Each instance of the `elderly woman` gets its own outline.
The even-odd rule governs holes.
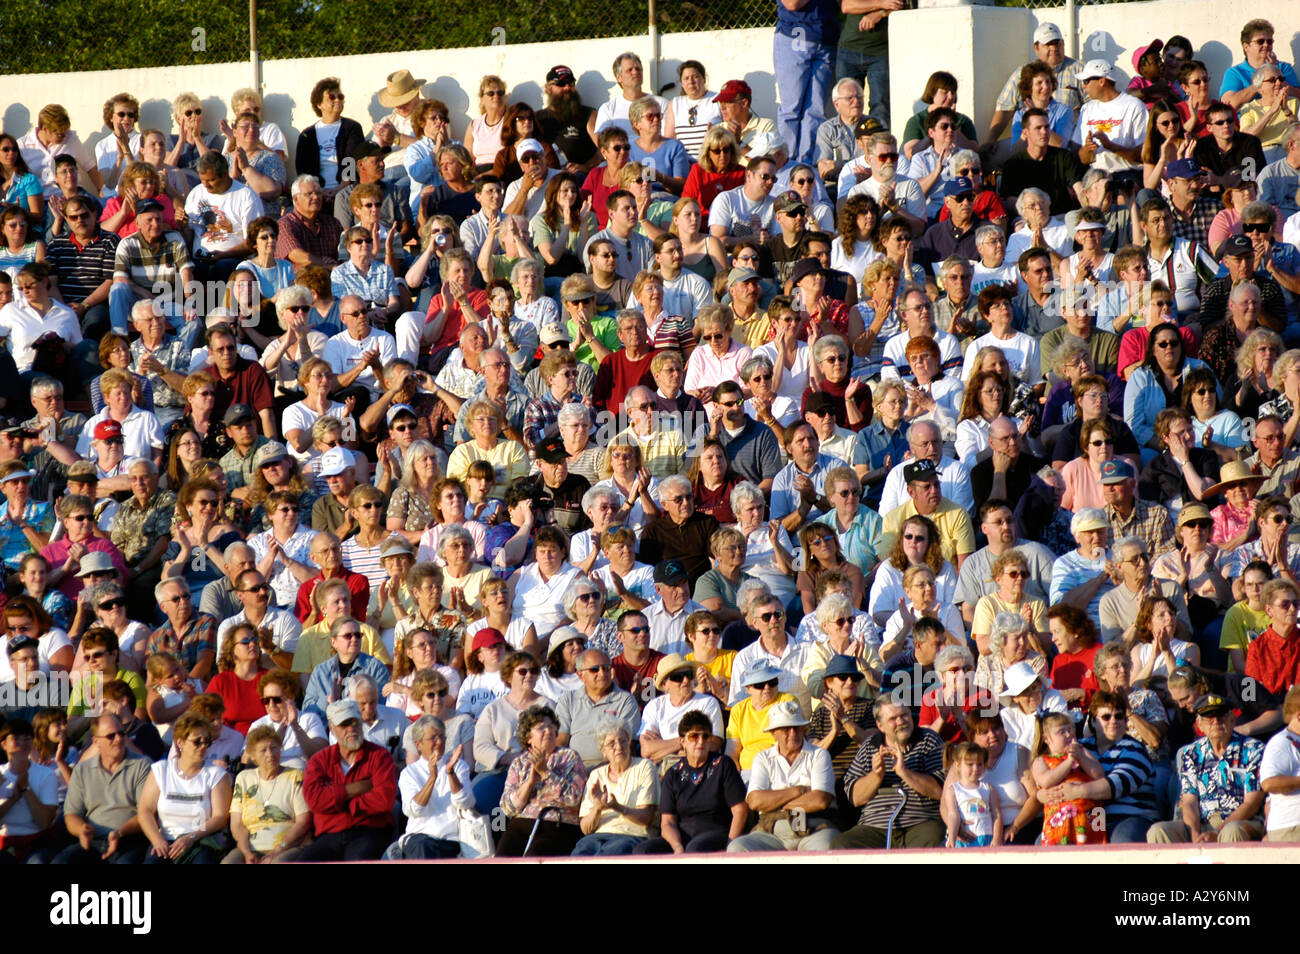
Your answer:
[[[824,669],[833,656],[848,656],[855,660],[866,680],[866,685],[878,688],[883,664],[878,652],[880,645],[878,634],[872,625],[869,615],[853,606],[848,593],[848,582],[831,579],[819,601],[814,614],[804,618],[799,627],[800,637],[806,630],[812,643],[800,675],[808,685],[812,685],[817,670]],[[808,622],[815,625],[805,627]]]
[[[1158,445],[1154,430],[1155,420],[1161,410],[1181,404],[1184,378],[1192,370],[1205,367],[1204,362],[1185,356],[1185,344],[1177,325],[1167,322],[1151,328],[1143,363],[1130,373],[1125,389],[1124,404],[1124,419],[1141,446],[1144,461],[1154,457]]]
[[[573,622],[569,625],[560,628],[567,633],[569,640],[576,640],[575,633],[582,638],[587,648],[600,649],[613,658],[623,651],[617,635],[617,625],[615,620],[602,615],[605,607],[605,588],[587,577],[579,576],[572,582],[564,596],[564,607],[567,618]],[[563,673],[573,673],[571,654],[566,653]],[[544,683],[542,690],[550,697],[551,693],[545,690],[550,677],[558,674],[550,673]],[[554,632],[551,639],[552,646],[564,645],[566,650],[571,648],[566,643],[556,644]],[[552,652],[547,652],[548,674]],[[569,688],[579,688],[575,685]]]
[[[143,672],[148,638],[152,631],[146,624],[131,620],[127,611],[125,593],[121,584],[114,580],[97,583],[89,588],[86,596],[78,601],[78,614],[69,635],[75,638],[82,633],[81,613],[80,609],[83,605],[89,608],[89,615],[84,621],[85,626],[98,626],[106,628],[113,632],[117,640],[119,653],[118,665],[135,673]],[[74,669],[81,669],[82,665],[74,665]]]
[[[759,486],[745,480],[734,488],[731,495],[731,508],[736,518],[736,527],[745,539],[743,572],[750,577],[761,581],[787,605],[797,592],[794,580],[794,545],[788,533],[779,521],[765,521],[766,500]]]
[[[969,382],[976,367],[976,358],[983,347],[991,346],[1000,349],[1009,365],[1012,374],[1018,382],[1036,384],[1040,376],[1041,353],[1037,339],[1012,327],[1014,290],[1001,285],[990,285],[980,290],[977,307],[980,314],[990,325],[989,333],[977,338],[967,347],[961,378]]]
[[[595,731],[597,745],[606,761],[589,775],[580,810],[580,825],[583,835],[573,849],[573,856],[629,854],[647,839],[649,826],[657,820],[659,801],[659,774],[652,761],[642,758],[633,758],[630,733],[619,720],[606,717],[597,724]]]
[[[645,467],[641,448],[630,435],[620,435],[609,442],[604,451],[604,459],[599,472],[602,478],[596,486],[607,487],[618,493],[620,498],[620,509],[615,519],[639,534],[644,528],[650,517],[658,513],[658,482]]]
[[[288,769],[302,770],[311,756],[328,744],[327,730],[321,717],[312,712],[299,711],[302,692],[299,676],[282,669],[274,669],[264,674],[259,681],[258,688],[265,714],[251,725],[250,734],[264,727],[272,729],[283,746],[278,755],[279,762]]]
[[[406,830],[400,839],[385,852],[385,859],[432,859],[457,857],[462,850],[458,838],[461,812],[472,810],[474,804],[470,789],[470,767],[462,756],[464,746],[458,745],[448,754],[446,750],[447,728],[443,720],[433,715],[421,715],[412,725],[409,732],[420,758],[409,760],[398,781],[403,813],[407,818]]]
[[[1104,495],[1101,480],[1102,465],[1115,456],[1114,428],[1107,419],[1094,419],[1083,423],[1080,430],[1080,456],[1069,461],[1060,471],[1065,484],[1062,506],[1067,510],[1076,511],[1086,508],[1104,508],[1107,502]]]
[[[541,667],[529,653],[513,651],[501,662],[500,677],[508,690],[486,705],[475,721],[473,751],[478,776],[474,784],[474,796],[480,811],[489,812],[497,807],[506,781],[506,770],[526,745],[526,737],[519,736],[518,727],[521,714],[528,710],[547,705],[550,701],[536,691]]]
[[[1225,401],[1243,420],[1258,417],[1260,406],[1273,401],[1286,389],[1286,373],[1295,364],[1300,362],[1300,352],[1283,363],[1284,345],[1281,336],[1267,329],[1258,328],[1247,336],[1237,352],[1238,376],[1241,383],[1235,393],[1225,396]]]
[[[535,562],[518,569],[509,579],[513,614],[527,617],[533,621],[539,639],[548,637],[565,619],[563,596],[581,572],[567,561],[568,541],[563,531],[553,527],[542,527],[536,533],[534,545]]]
[[[972,711],[991,711],[995,701],[987,691],[973,683],[970,675],[974,667],[970,652],[966,647],[948,645],[939,651],[934,658],[934,672],[939,676],[939,683],[923,695],[916,724],[939,734],[947,744],[965,741],[965,716]]]
[[[332,195],[344,183],[345,159],[352,157],[364,140],[365,134],[359,122],[343,117],[344,97],[339,79],[335,77],[327,77],[316,83],[310,93],[309,102],[319,121],[301,131],[295,152],[295,164],[298,175],[313,175],[320,179],[327,194]]]
[[[558,746],[558,720],[552,708],[543,706],[523,712],[519,719],[518,737],[525,750],[510,765],[500,806],[510,821],[496,849],[501,857],[570,854],[582,833],[579,828],[579,809],[587,781],[587,772],[578,754],[571,749]]]
[[[483,557],[486,540],[486,527],[478,521],[466,519],[467,494],[461,481],[448,477],[442,477],[433,484],[430,500],[433,510],[433,521],[419,539],[418,558],[423,561],[435,561],[443,564],[441,536],[455,526],[469,534],[471,541],[471,554],[476,560]]]
[[[139,795],[138,824],[151,846],[145,864],[212,864],[217,862],[221,841],[218,837],[229,824],[233,782],[223,766],[206,764],[206,758],[214,740],[213,727],[198,713],[186,712],[172,724],[172,736],[179,747],[179,757],[155,762]]]
[[[329,339],[323,332],[309,328],[309,319],[312,309],[312,294],[306,287],[290,285],[279,290],[275,295],[276,314],[283,334],[271,340],[263,352],[261,362],[283,403],[304,393],[311,397],[312,389],[304,378],[306,365],[320,355]],[[314,403],[342,407],[321,395]],[[296,450],[303,451],[298,442],[288,437],[286,432],[286,438]],[[331,372],[328,380],[329,390],[336,384]],[[328,363],[324,369],[329,373]],[[282,427],[287,431],[287,424]]]
[[[631,104],[628,109],[629,122],[637,133],[637,138],[631,142],[631,160],[640,163],[648,169],[655,182],[667,192],[680,194],[685,185],[692,163],[684,147],[676,139],[666,138],[661,132],[663,117],[661,101],[654,96],[644,96]]]
[[[726,379],[741,384],[740,369],[753,353],[749,347],[733,339],[734,319],[729,309],[722,305],[707,305],[700,309],[696,319],[696,327],[699,331],[701,345],[692,352],[687,364],[684,388],[708,407],[712,405],[713,388]]]
[[[694,600],[713,613],[724,624],[741,617],[736,602],[737,589],[747,578],[744,569],[746,554],[746,535],[733,526],[724,526],[715,531],[710,538],[709,549],[715,565],[697,580],[694,589]]]
[[[472,402],[467,410],[466,417],[472,439],[456,446],[448,459],[447,476],[459,481],[465,480],[471,464],[478,460],[486,461],[493,467],[496,477],[492,496],[501,497],[507,484],[528,475],[528,457],[524,447],[516,441],[502,438],[502,417],[500,408],[492,401],[480,399]]]
[[[203,109],[199,99],[193,92],[182,92],[172,100],[172,117],[178,133],[166,136],[167,151],[163,159],[165,166],[178,170],[184,170],[188,176],[187,181],[190,186],[197,184],[193,170],[200,157],[209,151],[221,149],[223,138],[217,134],[205,138],[203,131]],[[145,140],[147,136],[142,137],[142,154],[147,153]]]
[[[443,568],[443,584],[442,603],[445,608],[466,614],[478,610],[481,605],[481,588],[493,575],[489,568],[475,561],[475,540],[467,528],[454,524],[442,525],[436,544],[437,560]],[[422,542],[421,555],[425,551]]]
[[[386,516],[386,527],[391,532],[399,533],[412,543],[419,543],[425,531],[433,521],[432,501],[437,499],[435,491],[441,480],[439,465],[432,443],[417,439],[406,450],[403,456],[402,473],[398,486],[393,490]]]
[[[864,575],[869,574],[879,560],[882,531],[882,522],[879,514],[862,503],[861,483],[853,470],[847,467],[836,467],[827,474],[825,480],[825,494],[834,508],[815,521],[830,527],[835,531],[841,548],[850,562],[861,570]]]
[[[1099,691],[1115,693],[1128,702],[1128,732],[1146,746],[1149,755],[1157,764],[1157,774],[1168,782],[1172,773],[1169,764],[1170,751],[1166,737],[1169,729],[1170,717],[1158,693],[1148,688],[1135,688],[1132,683],[1132,664],[1129,652],[1120,643],[1109,643],[1101,646],[1095,654],[1093,668]],[[1180,676],[1187,682],[1195,682],[1199,685],[1191,694],[1190,702],[1209,690],[1203,678],[1196,670],[1183,668],[1170,678],[1170,696],[1175,699],[1180,698],[1178,688]]]
[[[561,407],[557,415],[557,425],[566,450],[568,473],[586,478],[593,485],[601,479],[599,475],[605,449],[592,440],[593,430],[591,412],[584,404],[570,403]]]
[[[256,766],[239,773],[234,782],[229,828],[237,846],[221,860],[223,864],[288,862],[296,857],[295,849],[310,833],[312,816],[303,794],[303,776],[300,768],[284,768],[281,761],[283,742],[277,730],[269,725],[263,725],[249,732],[246,744],[246,760]]]
[[[1181,548],[1161,554],[1152,565],[1152,576],[1157,579],[1172,580],[1183,590],[1194,629],[1198,633],[1212,626],[1214,630],[1206,636],[1216,635],[1219,626],[1214,622],[1233,601],[1232,589],[1221,566],[1225,562],[1217,546],[1212,543],[1213,519],[1207,507],[1199,503],[1187,503],[1179,512],[1176,532]],[[1248,547],[1238,554],[1233,554],[1240,560],[1234,565],[1244,568],[1251,560]],[[1260,532],[1274,536],[1279,532],[1276,526]],[[1287,524],[1283,524],[1280,533],[1285,534]]]
[[[615,517],[622,503],[616,492],[607,487],[592,487],[584,493],[581,501],[582,511],[588,518],[591,526],[574,534],[570,541],[570,559],[574,566],[589,574],[608,565],[608,561],[601,552],[602,535],[615,524]]]
[[[1044,642],[1042,638],[1047,632],[1045,608],[1042,599],[1025,599],[1025,586],[1029,579],[1028,560],[1022,552],[1013,548],[1002,553],[991,563],[990,576],[996,586],[996,591],[981,597],[976,605],[971,633],[979,648],[982,657],[992,651],[990,641],[994,618],[1001,613],[1013,613],[1022,617],[1031,628],[1028,638],[1032,648],[1042,654]],[[1046,670],[1044,666],[1035,670],[1041,673]]]
[[[434,668],[443,673],[452,685],[453,691],[459,690],[460,678],[464,673],[467,649],[461,647],[465,637],[466,617],[463,612],[445,606],[443,598],[446,575],[442,567],[424,562],[413,564],[407,572],[405,581],[414,603],[409,612],[403,607],[394,631],[395,652],[400,657],[412,653],[411,659],[403,662],[400,658],[394,676],[395,681],[419,669]],[[430,655],[427,659],[424,653],[415,651],[413,644],[419,632],[424,632],[431,642]]]
[[[1029,622],[1021,614],[1010,612],[998,612],[994,617],[987,637],[989,652],[980,656],[975,671],[975,682],[997,696],[1004,692],[1004,673],[1011,666],[1020,662],[1027,662],[1040,676],[1047,673],[1046,657],[1034,648]]]
[[[1297,113],[1300,109],[1300,100],[1292,94],[1292,87],[1284,76],[1281,66],[1275,62],[1266,62],[1252,73],[1251,88],[1259,90],[1259,95],[1240,108],[1239,116],[1241,133],[1258,137],[1263,148],[1266,161],[1272,163],[1286,155],[1289,127],[1297,121]]]
[[[902,576],[902,597],[898,600],[897,607],[885,624],[880,653],[881,659],[889,660],[912,645],[912,628],[918,620],[925,616],[933,617],[943,624],[948,642],[955,644],[966,630],[959,611],[951,602],[945,605],[940,601],[934,572],[927,564],[908,566]]]
[[[1014,665],[1004,672],[1004,695],[999,698],[1003,706],[998,713],[1010,741],[1029,748],[1035,745],[1040,736],[1040,718],[1049,712],[1068,713],[1068,705],[1061,693],[1047,687],[1045,678],[1034,671],[1028,663],[1023,662]]]
[[[868,610],[878,624],[883,625],[898,608],[904,596],[903,575],[912,566],[928,566],[934,576],[940,602],[949,605],[954,602],[957,584],[957,575],[953,567],[943,557],[939,531],[931,519],[921,515],[915,515],[904,521],[891,551],[877,568],[868,600]]]
[[[336,380],[328,362],[310,353],[297,369],[296,380],[306,394],[302,399],[287,406],[282,414],[282,428],[288,448],[297,460],[306,460],[311,454],[313,424],[322,417],[331,416],[343,421],[350,421],[356,398],[349,397],[345,405],[331,400],[328,394],[336,388]],[[308,294],[304,288],[285,289],[281,296],[295,293]],[[311,331],[303,334],[324,337],[320,332]]]
[[[1063,694],[1073,709],[1085,708],[1095,685],[1095,658],[1100,645],[1097,627],[1085,612],[1078,607],[1067,603],[1050,607],[1047,614],[1052,643],[1058,651],[1052,660],[1051,675],[1052,685]]]
[[[865,380],[851,375],[852,360],[846,339],[837,334],[827,334],[818,338],[811,347],[812,363],[809,385],[802,396],[801,411],[805,408],[809,397],[816,392],[828,395],[832,403],[830,409],[837,426],[856,432],[860,431],[870,423],[872,411],[872,393]]]

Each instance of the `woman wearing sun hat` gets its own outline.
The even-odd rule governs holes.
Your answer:
[[[1247,540],[1249,523],[1254,515],[1257,502],[1256,493],[1264,481],[1264,477],[1254,474],[1248,465],[1240,461],[1231,461],[1221,465],[1220,480],[1203,491],[1205,500],[1222,494],[1227,501],[1211,509],[1211,513],[1214,523],[1212,542],[1223,551],[1230,551],[1243,544]]]
[[[699,665],[676,652],[664,657],[659,661],[654,682],[659,694],[646,703],[639,731],[641,754],[657,763],[670,764],[682,755],[684,749],[678,730],[681,719],[688,711],[697,710],[708,716],[713,727],[715,748],[721,748],[724,730],[721,706],[713,695],[697,691],[696,682]]]

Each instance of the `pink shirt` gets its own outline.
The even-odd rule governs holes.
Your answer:
[[[127,568],[122,554],[114,544],[101,538],[95,537],[85,542],[86,552],[99,552],[106,553],[119,573],[123,582],[126,578]],[[66,536],[44,547],[41,553],[52,569],[58,569],[66,562],[71,544]],[[70,599],[76,600],[84,586],[83,580],[73,574],[69,574],[58,584],[58,589]]]
[[[1212,509],[1213,527],[1212,542],[1216,545],[1222,547],[1225,542],[1232,539],[1245,531],[1254,512],[1258,500],[1251,498],[1245,511],[1238,511],[1226,502]]]
[[[1094,473],[1087,458],[1080,457],[1070,461],[1063,467],[1061,472],[1065,483],[1065,490],[1061,505],[1066,509],[1077,512],[1081,508],[1091,508],[1104,509],[1106,505],[1098,475]]]
[[[753,353],[747,345],[739,344],[733,339],[729,351],[721,357],[715,355],[712,347],[704,341],[692,352],[687,365],[684,387],[688,392],[701,388],[712,388],[727,379],[741,384],[740,369]]]

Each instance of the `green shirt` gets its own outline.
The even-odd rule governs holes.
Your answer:
[[[612,352],[623,348],[617,333],[617,324],[614,318],[597,315],[592,318],[592,328],[598,340]],[[600,361],[594,354],[590,345],[585,340],[574,352],[578,360],[586,363],[594,370],[598,370]],[[577,340],[577,324],[572,318],[566,320],[566,327],[571,340]]]

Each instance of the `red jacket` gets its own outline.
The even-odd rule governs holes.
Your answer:
[[[352,595],[351,606],[352,616],[360,622],[366,622],[369,598],[369,581],[365,576],[344,569],[338,577],[330,577],[342,579],[346,582]],[[326,578],[322,573],[301,584],[296,599],[295,614],[299,621],[305,624],[313,613],[311,598],[315,588]]]
[[[388,828],[394,823],[393,809],[397,798],[397,771],[392,758],[386,750],[370,742],[364,742],[353,768],[344,775],[337,744],[331,745],[312,756],[307,765],[304,778],[304,796],[312,813],[316,836],[344,831],[356,827]],[[345,785],[369,778],[374,786],[369,792],[349,800],[345,793]]]

